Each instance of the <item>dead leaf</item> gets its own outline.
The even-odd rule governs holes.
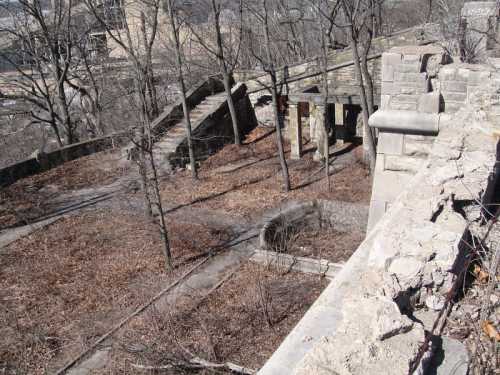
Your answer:
[[[488,272],[484,271],[479,265],[475,265],[473,270],[473,274],[477,277],[476,278],[479,282],[484,284],[488,282],[490,276]]]
[[[491,339],[493,339],[497,341],[500,341],[500,334],[493,325],[491,321],[482,321],[481,326],[486,335]]]

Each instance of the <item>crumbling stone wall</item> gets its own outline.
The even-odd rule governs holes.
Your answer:
[[[410,369],[416,369],[416,374],[423,374],[437,348],[437,341],[425,346],[427,332],[431,332],[441,310],[447,308],[447,298],[456,286],[462,283],[464,254],[469,250],[466,245],[468,220],[477,220],[480,210],[470,210],[466,216],[457,208],[463,201],[489,203],[490,195],[483,192],[491,191],[495,178],[491,178],[497,162],[497,132],[500,124],[488,120],[487,114],[492,107],[486,99],[491,93],[477,95],[461,112],[440,115],[439,132],[429,150],[429,155],[385,214],[372,229],[363,243],[258,374],[264,375],[273,374],[330,374],[351,375],[378,374],[397,375],[410,373]],[[466,374],[467,366],[463,366],[462,356],[453,363],[454,352],[446,352],[445,356],[457,374]]]
[[[377,159],[370,211],[369,229],[373,227],[383,214],[387,211],[394,200],[405,188],[410,180],[419,170],[427,158],[435,137],[439,130],[439,116],[442,98],[439,91],[433,91],[432,82],[436,82],[438,72],[441,66],[448,62],[448,57],[440,47],[436,46],[395,47],[382,55],[382,84],[381,109],[375,113],[370,120],[370,125],[378,130]]]

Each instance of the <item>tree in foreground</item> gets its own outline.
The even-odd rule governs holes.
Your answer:
[[[276,132],[276,137],[278,149],[278,155],[280,162],[282,177],[283,189],[286,193],[291,190],[288,166],[285,157],[282,132],[283,120],[279,112],[279,107],[278,88],[275,55],[270,34],[271,21],[269,11],[268,0],[260,0],[260,4],[256,7],[248,4],[248,8],[256,21],[262,25],[263,35],[255,35],[251,28],[246,28],[248,38],[260,37],[264,44],[264,50],[262,54],[252,49],[251,53],[261,64],[269,76],[272,84],[268,87],[271,93],[273,106],[273,115]]]

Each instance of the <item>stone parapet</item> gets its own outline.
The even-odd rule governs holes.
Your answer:
[[[468,105],[464,110],[454,114],[442,115],[438,136],[390,134],[383,156],[384,164],[398,170],[386,184],[396,189],[401,188],[400,194],[392,201],[387,212],[370,231],[366,239],[262,369],[260,375],[294,374],[299,375],[313,374],[322,375],[330,374],[353,375],[376,374],[397,375],[410,373],[414,368],[418,374],[423,374],[436,348],[433,343],[423,351],[427,331],[431,331],[441,309],[445,308],[447,295],[460,280],[463,255],[468,249],[466,245],[468,221],[478,219],[474,210],[461,211],[461,202],[479,202],[486,207],[492,207],[498,198],[484,192],[498,191],[497,147],[498,139],[496,134],[499,124],[485,120],[477,106]],[[405,161],[400,155],[407,150],[406,141],[410,144],[424,143],[431,153],[422,158],[420,165],[414,163],[414,158]],[[465,374],[468,367],[463,365],[463,351],[443,346],[443,350],[454,350],[445,354],[448,365],[461,370],[457,374]],[[413,165],[406,179],[400,179],[400,168]],[[457,352],[461,352],[455,363],[451,363]]]

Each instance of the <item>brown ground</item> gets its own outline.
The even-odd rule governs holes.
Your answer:
[[[176,269],[172,274],[166,274],[163,269],[162,244],[157,230],[142,218],[123,212],[96,211],[60,220],[44,230],[22,239],[2,250],[0,268],[0,305],[3,311],[0,315],[0,368],[6,366],[19,369],[17,373],[43,374],[49,362],[60,364],[94,341],[120,319],[175,279],[194,263],[196,257],[209,248],[217,245],[228,236],[222,231],[195,224],[169,223],[172,250]]]
[[[125,165],[119,163],[120,150],[108,152],[102,152],[71,161],[45,172],[20,180],[5,188],[0,188],[0,229],[19,223],[25,223],[42,215],[51,208],[50,199],[63,192],[91,187],[107,185],[129,172],[130,168]]]
[[[164,275],[163,270],[162,248],[157,230],[135,213],[108,209],[85,212],[64,219],[1,250],[0,259],[0,338],[7,338],[0,341],[0,370],[6,373],[16,368],[22,373],[43,374],[49,362],[58,366],[104,333],[114,323],[182,273],[199,255],[227,238],[228,234],[219,227],[182,222],[182,210],[173,210],[169,215],[169,229],[177,268],[174,275]],[[284,194],[281,189],[281,177],[277,158],[274,134],[267,135],[268,129],[258,128],[251,133],[244,147],[228,146],[201,164],[199,181],[193,181],[187,170],[162,180],[162,197],[168,207],[188,205],[195,208],[220,210],[235,218],[258,218],[262,212],[289,200],[332,199],[369,203],[370,181],[365,169],[352,158],[352,165],[332,175],[332,191],[327,192],[320,163],[314,162],[310,152],[301,160],[289,163],[293,191]],[[253,367],[259,367],[276,347],[322,289],[314,277],[295,274],[279,276],[247,266],[238,277],[234,276],[227,284],[199,306],[196,311],[189,312],[189,300],[181,307],[187,316],[173,314],[172,321],[180,323],[183,318],[188,325],[178,325],[175,329],[189,347],[207,354],[207,359],[226,359]],[[22,213],[43,214],[53,195],[59,192],[110,183],[127,172],[118,165],[115,154],[100,153],[64,165],[42,174],[23,180],[0,192],[0,227],[19,221],[19,217],[12,217],[11,207]],[[264,279],[272,292],[272,328],[268,327],[257,305],[255,295],[256,275]],[[143,332],[157,357],[147,358],[157,360],[165,348],[170,331],[166,325],[149,326],[144,321]],[[244,161],[251,157],[260,159],[250,166],[226,173],[217,168]],[[206,337],[213,337],[215,355],[207,342]]]
[[[352,255],[364,239],[366,234],[362,231],[340,232],[332,228],[324,228],[320,229],[305,229],[296,234],[290,242],[286,253],[301,257],[309,257],[325,259],[336,263],[346,262]]]
[[[172,205],[190,205],[227,211],[234,215],[240,215],[244,217],[256,217],[266,210],[277,206],[285,201],[294,200],[329,199],[369,204],[371,191],[371,182],[365,168],[352,157],[352,165],[331,176],[332,190],[328,193],[323,171],[318,172],[322,164],[312,160],[313,152],[308,152],[300,161],[289,161],[292,191],[288,193],[282,192],[279,162],[276,156],[275,134],[264,128],[258,127],[247,138],[245,146],[239,147],[231,144],[202,163],[199,171],[200,181],[192,181],[189,170],[177,173],[175,179],[165,180],[162,184],[162,197]],[[217,172],[216,168],[243,161],[249,158],[257,158],[261,161],[229,173]]]
[[[227,361],[258,370],[262,366],[318,296],[327,283],[324,279],[299,273],[281,274],[275,271],[253,263],[247,263],[217,290],[203,300],[187,298],[173,309],[170,315],[161,315],[152,311],[131,323],[126,335],[121,337],[121,348],[114,347],[113,352],[114,366],[107,373],[120,374],[133,372],[132,363],[146,365],[168,365],[168,358],[185,358],[188,352],[217,363]],[[141,348],[140,353],[131,353],[128,348]],[[269,314],[265,315],[263,306],[267,306]],[[179,370],[173,370],[171,374],[180,374]]]

